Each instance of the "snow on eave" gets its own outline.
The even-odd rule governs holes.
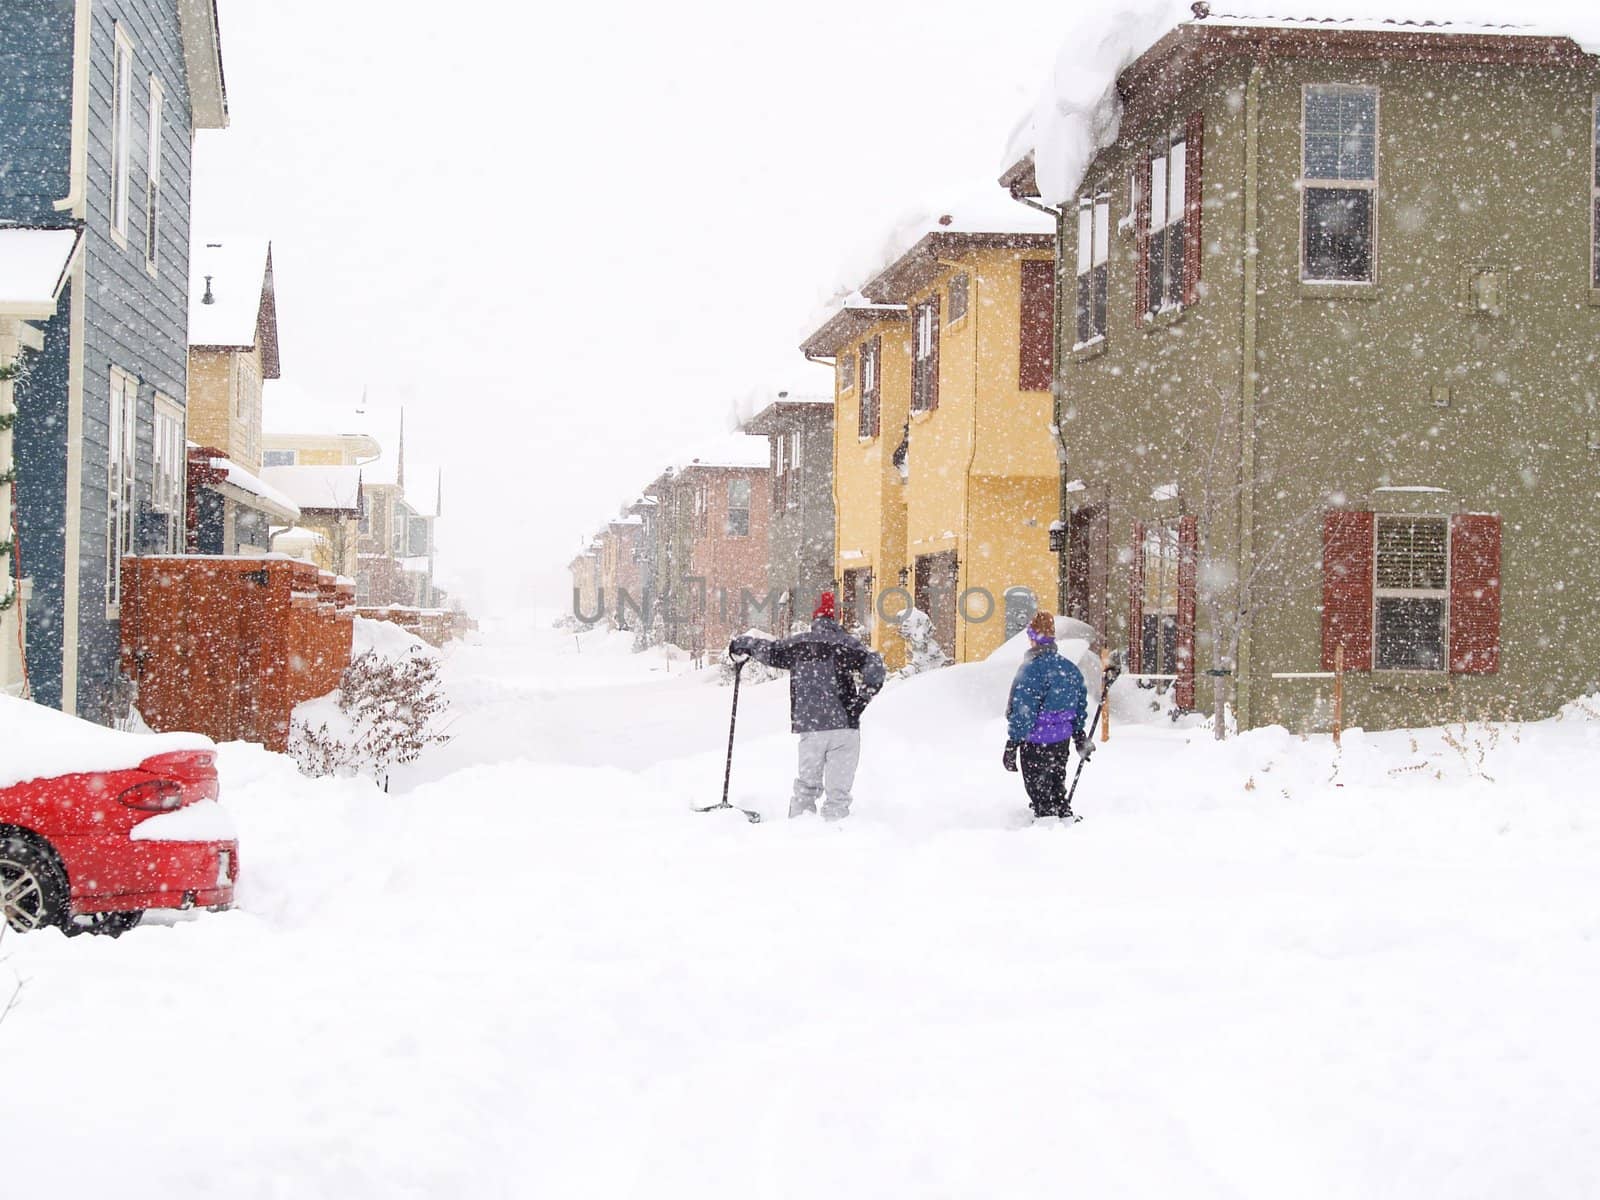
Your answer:
[[[226,484],[264,503],[267,515],[291,522],[298,521],[301,515],[299,507],[286,495],[240,465],[226,457],[210,457],[209,462],[211,467],[224,473]]]
[[[82,243],[82,227],[50,228],[0,227],[0,315],[42,321],[54,315],[60,295]]]
[[[853,292],[835,305],[830,313],[815,324],[814,331],[801,343],[800,350],[809,359],[832,357],[847,343],[858,339],[880,324],[909,320],[909,311],[906,305],[875,303],[866,299],[860,292]]]
[[[1528,47],[1529,62],[1564,65],[1600,51],[1600,4],[1582,9],[1548,0],[1531,0],[1516,10],[1523,23],[1507,25],[1501,0],[1421,0],[1398,15],[1382,0],[1325,0],[1314,17],[1285,17],[1269,11],[1279,3],[1230,2],[1231,15],[1215,15],[1180,0],[1126,0],[1122,4],[1079,8],[1023,134],[1014,131],[1007,147],[1008,166],[1002,180],[1015,195],[1026,191],[1028,156],[1038,194],[1053,206],[1071,202],[1095,157],[1119,138],[1124,99],[1144,88],[1169,89],[1193,83],[1197,75],[1182,71],[1186,50],[1198,44],[1229,54],[1272,54],[1274,29],[1293,40],[1296,52],[1304,57],[1307,37],[1337,38],[1389,35],[1374,44],[1374,55],[1395,60],[1437,44],[1437,39],[1466,35],[1534,39],[1551,45]],[[1201,71],[1209,69],[1203,60],[1188,64]],[[1560,54],[1563,44],[1577,53]]]

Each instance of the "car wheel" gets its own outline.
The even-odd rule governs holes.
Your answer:
[[[62,925],[67,912],[68,892],[65,880],[53,858],[31,841],[16,836],[0,837],[0,914],[12,930],[25,932],[49,925]]]
[[[115,938],[132,929],[140,923],[144,915],[143,911],[108,912],[81,914],[74,917],[66,924],[65,929],[69,936],[85,933],[108,936]]]

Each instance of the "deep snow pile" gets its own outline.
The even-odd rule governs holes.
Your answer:
[[[237,744],[222,747],[224,794],[242,836],[241,911],[137,929],[117,942],[38,935],[0,946],[28,986],[0,1030],[0,1062],[27,1090],[0,1124],[8,1194],[112,1195],[737,1197],[774,1196],[1590,1197],[1600,1193],[1596,1005],[1600,1003],[1600,826],[1582,780],[1600,755],[1600,699],[1538,724],[1347,736],[1344,751],[1269,729],[1218,745],[1202,730],[1120,722],[1084,773],[1081,826],[1014,829],[1022,787],[1000,769],[1004,660],[894,682],[868,712],[856,814],[840,826],[780,820],[794,760],[781,680],[742,693],[734,798],[774,818],[760,825],[687,810],[719,794],[729,690],[679,664],[625,653],[626,634],[538,635],[452,649],[445,670],[461,709],[456,741],[389,797],[358,780],[303,780],[287,761]],[[113,1098],[133,1087],[154,1116],[133,1121]]]

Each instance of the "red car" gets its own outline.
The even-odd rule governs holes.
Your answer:
[[[219,790],[214,748],[160,750],[129,768],[43,776],[0,787],[0,903],[6,923],[19,932],[54,923],[70,933],[89,931],[117,935],[133,927],[150,908],[229,908],[238,872],[238,846],[234,838],[214,836],[227,822],[215,805]],[[127,747],[154,740],[91,727],[85,737],[103,761],[109,739],[119,739],[113,759],[130,757]],[[6,780],[5,732],[0,728],[0,783]],[[0,718],[22,711],[11,700]],[[25,738],[17,754],[26,754]]]

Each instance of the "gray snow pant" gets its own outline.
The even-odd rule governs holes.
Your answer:
[[[821,815],[828,820],[837,820],[848,815],[852,800],[851,789],[860,757],[860,732],[852,728],[800,733],[798,771],[790,806],[790,816],[795,817],[805,812],[817,810],[817,800],[827,792]]]

